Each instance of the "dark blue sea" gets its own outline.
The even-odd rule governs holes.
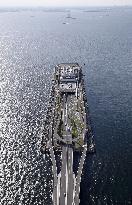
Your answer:
[[[111,8],[93,8],[71,9],[71,16],[74,18],[67,18],[67,12],[63,9],[59,9],[46,10],[41,8],[37,9],[0,9],[0,205],[48,205],[52,204],[51,200],[52,186],[52,177],[50,156],[44,157],[40,152],[40,146],[50,89],[54,66],[59,63],[68,62],[77,62],[82,65],[85,76],[85,85],[89,106],[92,128],[94,133],[96,146],[96,154],[87,156],[83,172],[80,197],[81,201],[80,205],[127,205],[132,204],[132,7],[115,7]]]

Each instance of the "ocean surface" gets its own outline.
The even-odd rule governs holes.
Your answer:
[[[48,205],[52,204],[51,198],[52,186],[52,177],[50,156],[44,157],[40,152],[40,145],[44,119],[45,117],[51,84],[53,69],[56,64],[64,62],[77,62],[82,65],[85,76],[85,84],[89,107],[92,126],[95,138],[96,148],[97,152],[94,156],[88,155],[84,167],[80,193],[81,205],[127,205],[132,204],[132,8],[128,7],[120,8],[86,9],[72,9],[71,16],[75,19],[67,18],[66,10],[46,10],[42,9],[34,10],[7,9],[4,10],[0,9],[0,205]]]

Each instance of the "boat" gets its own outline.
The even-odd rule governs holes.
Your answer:
[[[70,24],[67,22],[63,22],[63,24]]]

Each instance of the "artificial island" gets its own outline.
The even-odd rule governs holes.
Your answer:
[[[54,205],[79,205],[80,200],[79,196],[80,190],[81,177],[84,163],[87,153],[95,153],[95,146],[93,134],[91,128],[87,101],[82,70],[78,63],[63,63],[56,66],[55,68],[50,97],[47,113],[45,121],[44,130],[42,138],[42,143],[41,149],[42,153],[46,154],[50,154],[52,163],[53,175],[53,192],[52,197]]]

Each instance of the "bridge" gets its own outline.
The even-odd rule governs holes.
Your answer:
[[[73,147],[68,144],[63,146],[62,148],[62,152],[61,156],[62,162],[61,172],[57,175],[57,167],[55,157],[54,149],[53,149],[51,141],[49,141],[49,144],[48,144],[52,161],[53,177],[53,192],[52,196],[53,202],[54,205],[79,205],[80,201],[79,196],[80,192],[81,174],[82,176],[83,165],[85,160],[87,149],[87,144],[84,145],[78,169],[77,175],[76,177],[73,171]]]
[[[63,116],[66,128],[65,129],[65,134],[62,140],[57,134],[57,133],[56,129],[54,132],[56,133],[56,137],[58,140],[63,142],[62,145],[61,160],[62,162],[61,171],[58,175],[57,172],[57,167],[54,148],[52,145],[52,135],[53,137],[52,129],[53,131],[52,123],[50,125],[50,135],[48,143],[48,148],[49,148],[52,161],[53,177],[53,193],[52,197],[54,205],[79,205],[80,201],[79,197],[80,191],[81,176],[86,155],[87,149],[87,141],[85,141],[85,143],[82,147],[82,153],[80,159],[80,160],[78,169],[76,177],[73,168],[73,156],[74,148],[72,145],[72,137],[69,130],[67,128],[69,121],[68,116],[70,108],[71,110],[71,106],[70,102],[74,99],[73,98],[72,94],[71,96],[67,96],[63,96],[63,110],[64,108]],[[87,131],[83,132],[83,138],[85,138],[86,132]]]

